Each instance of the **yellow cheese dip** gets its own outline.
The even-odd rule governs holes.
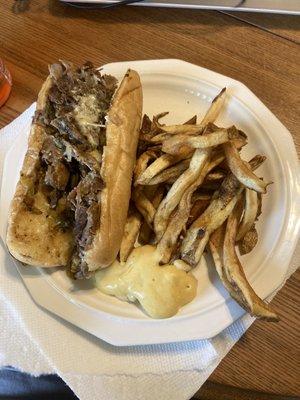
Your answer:
[[[116,261],[108,268],[96,272],[96,285],[99,290],[106,294],[115,296],[122,300],[132,302],[138,301],[149,316],[156,318],[166,318],[175,315],[181,307],[193,300],[196,294],[197,286],[197,280],[193,275],[182,270],[177,269],[174,265],[169,265],[159,266],[159,257],[154,246],[146,245],[134,249],[130,255],[126,263],[122,264]]]

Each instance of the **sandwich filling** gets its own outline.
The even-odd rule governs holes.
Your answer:
[[[90,62],[77,69],[71,64],[62,61],[49,67],[52,84],[45,108],[36,112],[34,119],[35,123],[43,126],[45,134],[40,156],[40,165],[38,181],[35,185],[44,195],[47,200],[49,207],[57,217],[56,229],[69,230],[73,231],[75,246],[69,265],[69,271],[74,279],[89,277],[88,267],[83,259],[83,252],[88,249],[99,226],[100,220],[100,195],[104,185],[100,173],[103,149],[106,143],[106,116],[117,86],[117,80],[109,75],[102,75],[100,71],[96,70]],[[26,200],[28,207],[32,206],[30,196]]]

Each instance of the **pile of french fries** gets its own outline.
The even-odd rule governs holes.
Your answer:
[[[202,121],[198,124],[196,116],[181,125],[164,125],[159,122],[167,113],[161,113],[150,120],[148,116],[144,116],[141,129],[137,163],[135,169],[131,203],[119,256],[121,262],[125,262],[135,245],[153,244],[157,246],[161,265],[171,263],[188,271],[198,265],[205,250],[210,251],[220,278],[232,297],[245,309],[254,316],[274,321],[279,318],[268,304],[258,297],[247,280],[236,251],[237,245],[241,254],[249,253],[257,243],[258,237],[255,224],[261,212],[262,197],[269,183],[258,177],[254,172],[265,160],[265,156],[257,155],[247,162],[241,159],[240,151],[247,143],[247,136],[234,126],[227,128],[218,127],[215,122],[224,104],[226,93],[225,87],[212,102]]]

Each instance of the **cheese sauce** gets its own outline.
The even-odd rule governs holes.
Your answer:
[[[121,264],[116,260],[109,268],[102,270],[96,272],[96,285],[99,290],[106,294],[115,296],[122,300],[132,302],[138,301],[149,316],[156,318],[166,318],[175,315],[181,307],[193,300],[196,294],[197,286],[197,280],[193,275],[177,268],[173,265],[158,266],[159,257],[154,246],[146,245],[134,249],[130,255],[126,263]]]

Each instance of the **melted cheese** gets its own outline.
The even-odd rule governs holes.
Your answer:
[[[85,128],[85,126],[91,124],[95,124],[97,123],[99,114],[97,109],[98,107],[96,96],[93,94],[89,94],[89,95],[81,97],[78,104],[74,109],[74,117],[76,121],[81,128]]]
[[[154,246],[146,245],[133,250],[126,263],[122,264],[116,261],[107,269],[101,270],[96,273],[96,285],[99,290],[106,294],[115,296],[122,300],[132,302],[138,301],[146,312],[153,318],[166,318],[175,315],[181,307],[193,300],[196,294],[197,285],[197,281],[193,275],[177,268],[173,265],[158,266],[159,257]]]

